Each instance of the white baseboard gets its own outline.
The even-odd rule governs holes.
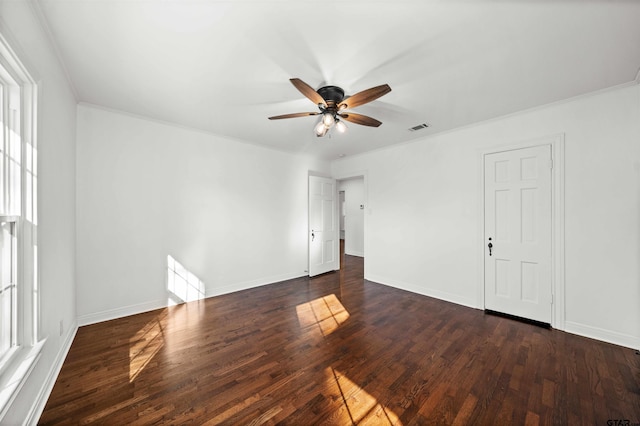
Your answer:
[[[90,314],[83,315],[78,317],[78,326],[83,326],[97,323],[119,318],[154,310],[163,308],[167,306],[167,299],[163,299],[165,300],[146,302],[143,303],[99,312]]]
[[[348,253],[345,249],[345,254],[348,255],[360,257],[364,257],[364,252],[356,251],[348,251]]]
[[[564,328],[562,331],[629,348],[640,350],[640,338],[635,336],[569,321],[565,321]],[[378,283],[400,289],[450,302],[477,309],[476,303],[473,299],[462,297],[461,296],[432,289],[426,288],[392,279],[375,275],[368,275],[364,279]]]
[[[119,308],[83,315],[78,317],[78,326],[88,325],[137,314],[167,307],[168,305],[168,297],[162,300],[151,301]],[[284,274],[261,279],[242,282],[209,290],[205,297],[212,297],[239,291],[287,280],[306,276],[306,273],[294,273]]]
[[[244,290],[271,284],[279,282],[302,277],[307,276],[306,273],[295,272],[295,273],[284,274],[253,280],[237,283],[231,285],[220,287],[207,291],[206,297],[212,297]]]
[[[41,416],[54,385],[77,332],[79,326],[83,326],[137,314],[166,307],[168,304],[166,299],[161,301],[154,301],[103,311],[96,313],[79,316],[76,322],[70,328],[51,368],[44,383],[39,392],[37,399],[34,403],[27,418],[23,424],[26,425],[36,425]],[[218,288],[214,293],[206,295],[209,297],[233,292],[305,276],[307,276],[303,273],[292,273],[263,279],[243,282],[228,286]]]
[[[477,309],[476,302],[474,299],[465,297],[455,294],[433,289],[422,287],[414,284],[406,283],[396,280],[370,274],[364,277],[367,280],[414,293],[430,297],[465,306]]]
[[[574,334],[626,347],[634,349],[640,349],[640,338],[622,333],[582,324],[570,321],[565,321],[565,327],[564,331]]]
[[[56,381],[77,332],[78,328],[77,322],[74,322],[69,328],[62,345],[56,356],[55,360],[48,372],[46,379],[41,387],[35,402],[32,406],[27,417],[22,425],[37,425]]]
[[[100,312],[79,317],[76,323],[71,326],[65,337],[64,341],[31,409],[23,425],[36,425],[42,413],[77,332],[79,326],[91,324],[162,308],[167,306],[166,301],[156,301]],[[634,349],[640,349],[640,338],[629,335],[565,320],[565,331],[574,334]],[[449,293],[423,287],[375,275],[369,275],[364,279],[385,285],[469,307],[476,308],[474,300]],[[219,288],[207,297],[211,297],[305,276],[305,274],[294,273],[264,279],[249,281]]]

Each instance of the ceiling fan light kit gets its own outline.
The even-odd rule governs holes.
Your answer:
[[[329,127],[328,127],[324,124],[322,120],[316,125],[316,126],[314,130],[316,135],[316,136],[321,137],[327,134]]]
[[[291,83],[306,97],[316,104],[320,112],[295,113],[269,117],[270,120],[318,115],[322,115],[314,130],[317,137],[324,137],[334,126],[341,134],[346,131],[347,127],[343,120],[357,124],[372,127],[379,127],[382,123],[376,119],[360,114],[345,111],[372,101],[390,92],[391,88],[386,84],[365,90],[345,98],[345,93],[342,88],[335,86],[324,86],[316,91],[306,83],[297,78],[291,78]]]
[[[332,128],[335,128],[339,133],[343,133],[347,131],[347,126],[340,119],[328,112],[323,113],[323,117],[314,128],[314,131],[317,137],[322,137],[329,133]]]
[[[322,119],[325,126],[330,127],[336,122],[334,115],[327,111],[326,110],[323,114],[323,119]]]

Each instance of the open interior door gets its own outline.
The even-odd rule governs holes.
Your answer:
[[[308,232],[309,256],[309,276],[313,276],[339,269],[339,250],[337,210],[337,192],[335,179],[313,176],[309,176],[309,227]]]

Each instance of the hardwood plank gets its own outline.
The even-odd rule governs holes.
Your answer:
[[[311,278],[301,278],[79,328],[39,423],[44,425],[63,424],[379,424],[606,424],[609,418],[621,418],[640,423],[640,357],[633,350],[505,318],[363,280],[363,259],[341,255],[342,271]]]

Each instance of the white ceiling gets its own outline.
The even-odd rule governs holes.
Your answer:
[[[286,151],[333,159],[342,154],[351,155],[561,100],[589,92],[634,81],[640,67],[640,1],[523,0],[501,1],[471,0],[465,1],[285,0],[227,0],[37,0],[79,101],[152,118]],[[319,139],[312,133],[317,117],[270,121],[267,116],[318,110],[288,82],[294,76],[317,88],[330,83],[342,87],[349,95],[388,82],[393,92],[353,110],[384,122],[378,129],[348,123],[349,132]],[[431,128],[411,133],[408,128],[427,122]]]

